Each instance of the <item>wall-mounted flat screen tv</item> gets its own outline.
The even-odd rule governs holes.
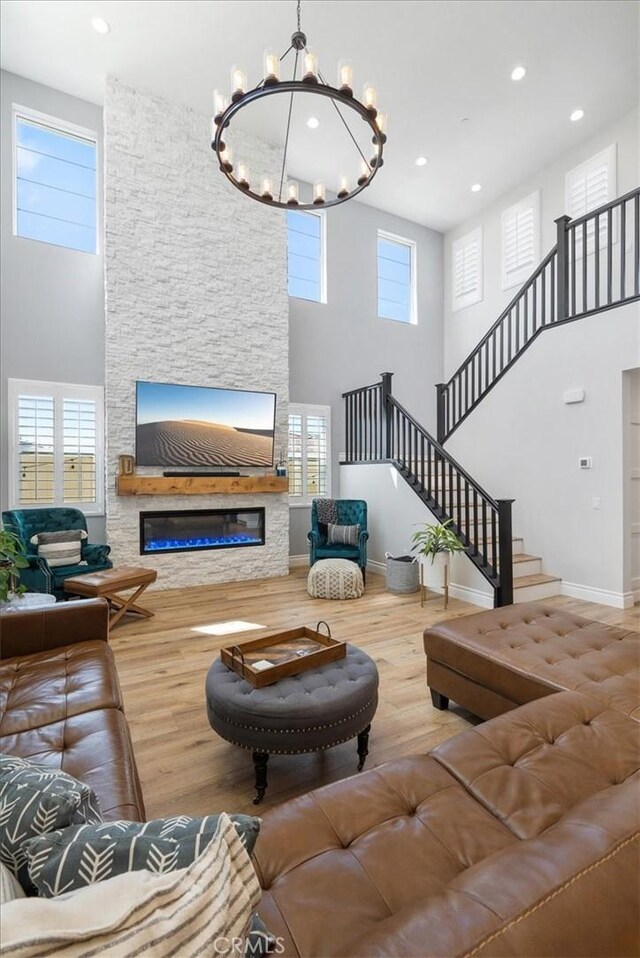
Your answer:
[[[195,467],[218,466],[273,466],[276,393],[138,381],[136,385],[136,463],[142,466],[172,466]]]

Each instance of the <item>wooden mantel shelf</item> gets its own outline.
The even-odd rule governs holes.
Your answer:
[[[288,492],[288,479],[273,475],[213,477],[204,476],[192,477],[174,477],[131,475],[121,475],[116,478],[116,488],[118,496],[146,495],[165,496],[219,494],[284,493]]]

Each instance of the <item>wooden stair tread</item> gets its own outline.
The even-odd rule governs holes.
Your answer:
[[[561,581],[561,577],[542,573],[526,576],[514,578],[513,583],[514,589],[523,588],[550,583],[552,582]]]
[[[540,556],[523,553],[513,554],[513,562],[516,563],[523,562],[540,560],[542,558]]]

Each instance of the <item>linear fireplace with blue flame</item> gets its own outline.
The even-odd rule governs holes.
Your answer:
[[[241,509],[178,510],[140,513],[140,554],[153,555],[170,552],[193,551],[258,546],[265,545],[265,509],[261,507]]]

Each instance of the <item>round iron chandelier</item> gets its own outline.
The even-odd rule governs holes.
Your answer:
[[[335,87],[327,82],[318,67],[317,55],[307,47],[307,38],[301,27],[301,3],[297,1],[297,28],[292,35],[290,45],[281,57],[269,49],[264,53],[264,77],[254,89],[248,89],[246,72],[237,66],[232,68],[230,101],[218,90],[214,91],[214,114],[212,122],[211,148],[215,151],[221,171],[235,187],[253,199],[276,208],[306,210],[338,205],[357,195],[369,186],[383,162],[383,147],[386,141],[386,114],[377,109],[377,91],[371,83],[365,83],[362,102],[353,94],[353,66],[342,60],[338,66],[338,81]],[[287,177],[287,161],[295,96],[303,93],[316,95],[331,103],[359,158],[359,171],[352,179],[337,170],[331,198],[326,191],[331,185],[319,180],[314,181],[311,198],[306,202],[300,195],[299,183]],[[281,166],[278,177],[263,176],[259,184],[251,182],[248,165],[239,158],[233,158],[231,144],[227,143],[231,122],[243,108],[257,101],[279,95],[288,96],[287,117]],[[372,150],[360,144],[346,118],[364,120],[371,136]],[[281,78],[281,66],[291,53],[293,62],[292,79]]]

